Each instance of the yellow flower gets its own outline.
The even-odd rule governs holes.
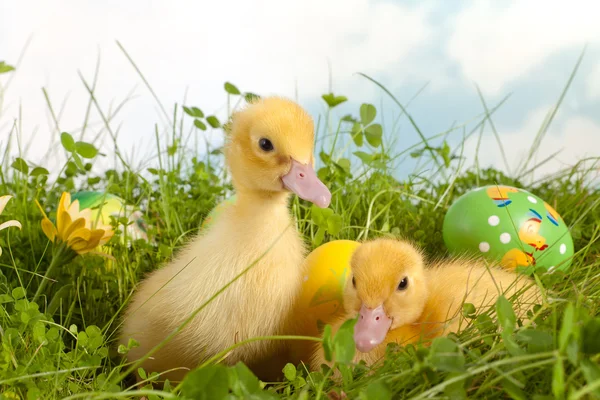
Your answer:
[[[0,224],[0,231],[5,229],[9,227],[16,227],[20,229],[22,228],[21,224],[17,221],[15,220],[11,220]],[[4,196],[0,196],[0,213],[1,215],[3,211],[8,202],[12,197],[11,195],[6,195]],[[0,246],[0,255],[2,255],[2,249]]]
[[[54,243],[62,243],[78,254],[83,254],[88,253],[108,242],[112,237],[114,233],[110,225],[105,225],[101,222],[92,221],[91,212],[89,208],[80,211],[78,199],[71,203],[71,197],[69,193],[63,192],[58,207],[56,219],[56,226],[50,221],[37,201],[36,202],[44,217],[41,223],[43,231],[48,238]]]

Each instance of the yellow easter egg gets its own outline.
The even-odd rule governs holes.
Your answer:
[[[302,316],[304,334],[318,336],[322,331],[323,327],[339,315],[343,309],[343,292],[347,277],[350,273],[350,260],[353,253],[360,243],[355,241],[347,240],[337,240],[323,244],[311,252],[305,260],[305,274],[299,299],[298,316]]]

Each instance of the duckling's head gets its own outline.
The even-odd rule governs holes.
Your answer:
[[[424,270],[423,255],[409,242],[389,239],[377,239],[360,245],[354,253],[351,259],[352,276],[345,287],[344,300],[346,311],[352,315],[358,314],[358,320],[354,329],[354,339],[358,350],[366,354],[384,340],[389,330],[415,322],[422,313],[428,296]]]
[[[292,191],[301,198],[324,208],[330,206],[331,194],[327,188],[318,178],[314,170],[314,123],[309,114],[297,104],[289,100],[277,97],[268,97],[255,100],[242,110],[233,114],[228,141],[224,151],[236,190],[269,193]]]

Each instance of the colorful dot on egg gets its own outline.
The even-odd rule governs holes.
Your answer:
[[[481,242],[479,245],[479,248],[481,252],[488,252],[490,250],[490,246],[489,243],[485,242]]]
[[[560,254],[564,254],[566,251],[566,246],[563,242],[563,244],[561,244],[559,249],[560,253]]]
[[[510,242],[511,240],[511,236],[509,233],[505,232],[500,235],[500,239],[501,243],[506,244]]]
[[[496,226],[499,224],[500,220],[498,216],[497,215],[493,215],[488,218],[488,222],[490,226]]]

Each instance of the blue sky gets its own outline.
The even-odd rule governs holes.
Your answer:
[[[40,88],[47,88],[55,108],[60,110],[60,129],[75,132],[80,128],[87,105],[86,92],[78,75],[78,70],[91,82],[98,54],[101,58],[97,97],[105,111],[125,99],[132,90],[135,95],[113,121],[113,130],[119,130],[119,143],[128,152],[139,143],[145,145],[136,151],[137,160],[154,154],[154,124],[165,130],[165,122],[153,99],[114,41],[120,40],[146,76],[168,111],[187,94],[187,103],[222,116],[225,106],[223,81],[231,81],[244,90],[295,97],[316,117],[324,110],[320,95],[329,91],[328,64],[332,68],[333,92],[349,96],[350,102],[336,111],[338,115],[357,111],[361,102],[385,103],[381,112],[387,120],[399,113],[382,92],[355,72],[364,72],[381,82],[404,103],[427,81],[429,85],[408,109],[427,137],[443,131],[455,123],[466,122],[483,111],[475,87],[477,82],[490,108],[508,94],[512,97],[495,115],[494,122],[513,166],[529,147],[543,119],[560,94],[585,44],[588,48],[576,78],[540,150],[540,158],[564,148],[558,159],[543,168],[549,173],[584,156],[598,156],[600,143],[600,27],[595,16],[600,15],[600,5],[586,0],[560,1],[523,0],[462,2],[432,1],[330,0],[285,1],[263,0],[250,3],[239,0],[171,3],[147,0],[93,2],[60,0],[51,4],[29,1],[6,3],[0,16],[0,59],[15,64],[29,39],[31,39],[16,74],[0,78],[6,88],[0,118],[0,143],[6,143],[13,121],[21,112],[23,124],[21,135],[23,143],[31,143],[28,160],[39,161],[57,137]],[[481,145],[489,151],[484,160],[487,164],[503,167],[489,125]],[[401,149],[419,140],[407,120],[402,118],[397,140]],[[87,130],[86,139],[105,134],[100,123]],[[59,163],[61,159],[55,151],[45,164]],[[474,140],[466,149],[467,156],[474,156]],[[110,143],[105,141],[102,148],[109,153]],[[398,173],[404,175],[411,165]]]

